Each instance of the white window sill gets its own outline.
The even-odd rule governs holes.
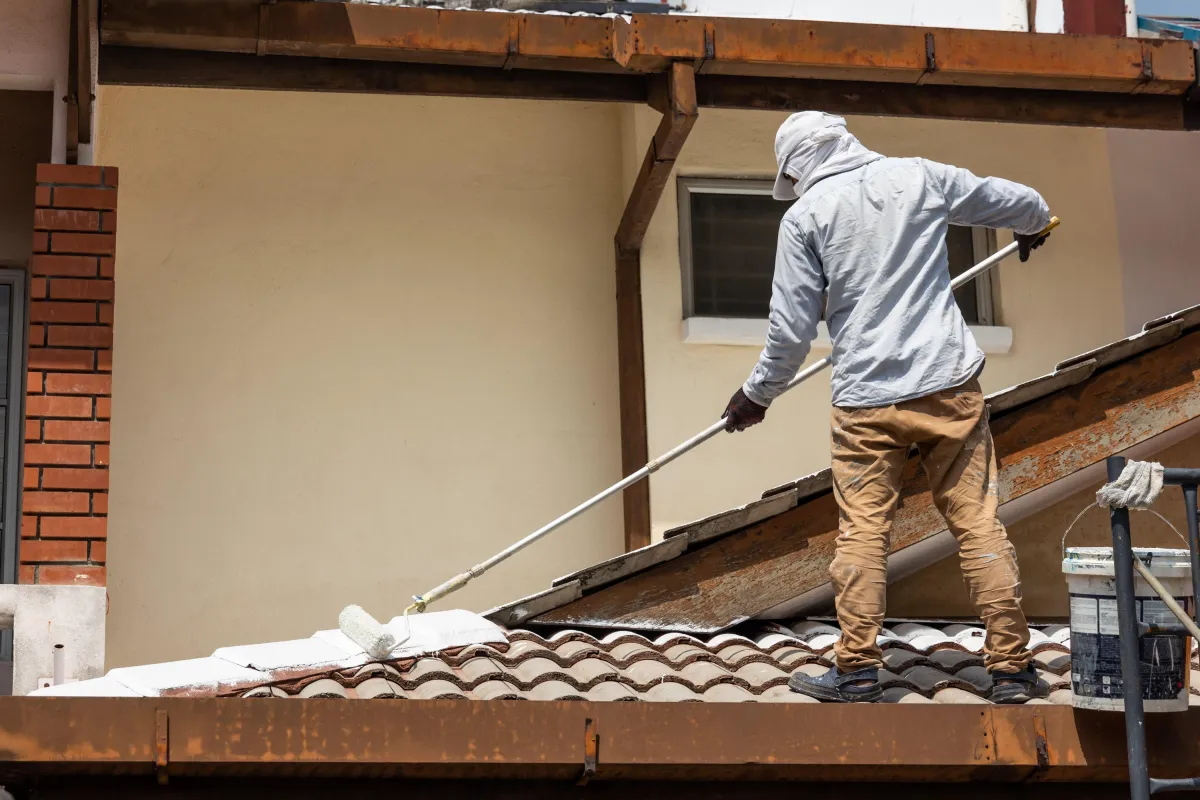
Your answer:
[[[769,324],[766,319],[724,318],[714,317],[692,317],[682,321],[682,339],[685,344],[740,346],[763,348]],[[971,325],[970,329],[980,348],[987,354],[1002,355],[1011,352],[1014,331],[1008,326],[981,326]],[[817,336],[811,348],[816,352],[829,352],[832,347],[826,322],[819,322]]]

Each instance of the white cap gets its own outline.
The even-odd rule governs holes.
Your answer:
[[[797,196],[795,188],[783,172],[789,160],[806,142],[817,131],[833,127],[845,128],[845,121],[842,117],[817,111],[805,111],[791,114],[780,127],[775,138],[774,149],[777,162],[777,173],[772,194],[774,199],[783,201],[794,200]]]

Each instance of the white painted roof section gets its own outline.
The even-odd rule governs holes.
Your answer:
[[[106,677],[121,684],[138,695],[148,697],[161,696],[164,692],[193,691],[200,693],[215,693],[224,685],[250,683],[267,680],[267,673],[239,666],[223,659],[210,657],[115,669],[108,672]]]
[[[33,696],[58,696],[153,697],[184,694],[213,695],[235,688],[242,690],[303,675],[362,666],[375,660],[338,630],[318,631],[311,638],[219,648],[209,657],[109,670],[104,677],[51,687],[33,692]],[[473,645],[508,642],[505,630],[476,614],[463,610],[449,610],[392,619],[384,626],[396,636],[399,643],[388,660],[407,658]]]

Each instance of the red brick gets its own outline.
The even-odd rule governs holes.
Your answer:
[[[30,287],[30,295],[32,300],[40,300],[45,298],[47,293],[48,280],[43,277],[31,278]]]
[[[110,446],[98,444],[94,446],[95,454],[94,464],[98,466],[109,466],[110,458]]]
[[[35,567],[32,565],[20,565],[20,569],[18,582],[25,585],[34,584],[36,580],[35,573]]]
[[[21,563],[32,563],[62,561],[87,561],[87,541],[67,541],[34,539],[22,541],[19,546],[20,558]]]
[[[100,214],[100,226],[99,230],[103,232],[115,233],[117,229],[117,211],[107,211]]]
[[[106,420],[111,418],[111,398],[105,397],[98,397],[95,401],[95,414],[97,419]]]
[[[69,397],[42,395],[26,397],[26,414],[30,417],[61,417],[90,419],[93,415],[93,400],[89,397]]]
[[[42,393],[44,384],[43,373],[31,371],[27,373],[27,388],[26,390],[28,394]]]
[[[99,323],[106,324],[112,325],[114,320],[114,311],[112,303],[98,303],[99,317]]]
[[[100,277],[112,279],[114,276],[114,259],[111,257],[100,257]],[[111,324],[111,315],[108,321]]]
[[[73,469],[47,468],[43,470],[42,483],[42,489],[107,490],[109,485],[109,471],[105,469]]]
[[[45,391],[50,394],[111,395],[111,375],[91,374],[50,373],[45,376]]]
[[[44,232],[34,232],[32,252],[37,253],[44,253],[49,252],[49,233]]]
[[[58,300],[113,300],[115,283],[108,279],[69,279],[55,278],[50,280],[49,292],[51,297]]]
[[[108,493],[92,493],[92,509],[95,514],[108,514]]]
[[[90,371],[95,369],[95,354],[94,350],[70,349],[30,348],[28,355],[28,366],[33,369],[54,370],[73,370]]]
[[[97,277],[97,256],[42,255],[32,256],[30,264],[32,274],[47,276],[89,277]]]
[[[30,326],[29,330],[28,347],[44,347],[46,342],[45,335],[45,326],[41,324],[35,324]]]
[[[30,322],[73,323],[97,323],[97,304],[89,302],[54,302],[40,301],[30,303]]]
[[[52,205],[57,208],[73,208],[103,210],[116,210],[117,192],[110,189],[96,188],[77,188],[55,187],[53,191]]]
[[[35,230],[87,232],[100,232],[100,213],[96,211],[52,209],[44,209],[40,208],[35,210],[34,225]]]
[[[102,167],[97,166],[54,164],[44,164],[37,164],[36,173],[36,182],[41,183],[91,184],[96,185],[102,184],[103,180]]]
[[[27,419],[25,426],[25,438],[26,442],[35,442],[41,440],[41,420],[31,420]]]
[[[51,189],[47,186],[37,186],[35,190],[35,206],[42,207],[47,207],[51,205]]]
[[[50,326],[47,341],[51,347],[81,347],[112,348],[112,342],[113,330],[111,326]]]
[[[81,492],[65,492],[25,491],[23,495],[23,510],[32,513],[89,513],[89,497],[87,493]]]
[[[45,465],[79,465],[86,466],[91,464],[92,454],[90,445],[54,444],[26,444],[25,449],[25,460],[26,464]]]
[[[48,565],[38,567],[38,583],[45,585],[74,585],[105,586],[106,568],[102,566],[82,566]]]
[[[117,167],[109,166],[107,167],[103,167],[104,173],[104,185],[111,187],[118,187],[118,182],[119,170]]]
[[[51,538],[101,539],[106,538],[107,524],[107,517],[68,517],[46,516],[41,518],[42,537]]]
[[[90,541],[89,557],[88,560],[94,563],[98,563],[102,564],[106,562],[106,541]]]
[[[35,467],[24,467],[23,484],[23,488],[28,489],[34,489],[38,488],[39,470]]]
[[[113,255],[115,251],[115,235],[105,233],[84,233],[62,232],[57,231],[52,234],[50,251],[56,253],[68,253],[106,255]]]
[[[44,423],[45,427],[45,441],[109,442],[109,422],[94,422],[49,420]]]
[[[23,515],[21,525],[21,538],[35,538],[38,534],[38,523],[39,517],[35,515]]]
[[[112,356],[113,354],[111,349],[97,350],[97,370],[104,372],[112,372]]]

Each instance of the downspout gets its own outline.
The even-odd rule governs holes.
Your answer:
[[[623,475],[630,475],[649,461],[641,284],[641,250],[646,231],[684,143],[697,117],[697,106],[694,67],[689,63],[673,62],[667,70],[665,80],[652,87],[649,103],[664,114],[650,144],[629,196],[615,236],[620,420]],[[629,551],[650,544],[650,481],[645,480],[625,490],[623,495],[624,511],[625,549]]]

